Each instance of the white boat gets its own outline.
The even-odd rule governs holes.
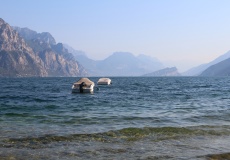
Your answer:
[[[82,78],[80,79],[72,85],[72,93],[92,93],[94,89],[95,84],[93,83],[95,82],[93,82],[87,78]]]
[[[107,78],[100,78],[97,83],[99,85],[110,85],[111,83],[111,79]]]

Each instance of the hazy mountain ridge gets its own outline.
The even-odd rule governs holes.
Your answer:
[[[43,77],[48,76],[81,76],[87,74],[86,70],[79,64],[75,60],[72,55],[65,49],[61,43],[56,44],[55,40],[52,35],[47,32],[42,33],[38,33],[27,28],[23,28],[15,27],[16,31],[8,24],[2,19],[0,19],[0,76],[14,77],[23,76],[39,76]]]
[[[100,63],[99,67],[105,70],[106,72],[111,73],[111,72],[117,75],[128,76],[126,75],[135,76],[139,76],[143,74],[147,73],[151,71],[155,71],[164,67],[160,62],[154,59],[152,59],[148,56],[143,55],[139,56],[135,56],[131,53],[127,52],[116,52],[104,60]]]
[[[183,73],[183,75],[188,76],[197,76],[199,75],[204,71],[211,66],[227,59],[230,58],[230,51],[229,51],[224,54],[218,57],[212,61],[208,63],[199,65],[200,66],[194,67]]]
[[[142,75],[145,76],[149,76],[147,77],[152,76],[154,76],[152,77],[157,76],[181,76],[176,67],[172,67],[170,68],[168,67],[163,69],[150,73]]]
[[[114,53],[110,56],[103,60],[97,61],[93,60],[82,54],[80,55],[76,55],[76,57],[79,61],[80,63],[84,64],[85,68],[89,71],[90,75],[97,76],[102,76],[106,75],[113,76],[138,76],[142,75],[147,76],[197,76],[207,74],[207,72],[203,74],[200,74],[203,72],[214,65],[222,62],[230,57],[230,51],[229,51],[224,54],[218,57],[212,61],[208,63],[199,65],[199,66],[192,68],[186,72],[182,73],[183,74],[179,73],[176,67],[168,68],[164,68],[163,64],[156,59],[153,58],[149,56],[143,55],[134,56],[132,53],[126,52],[116,52]],[[224,70],[222,72],[221,69],[224,66],[220,65],[216,65],[218,66],[223,66],[222,67],[220,67],[220,71],[224,76],[228,75],[228,72]],[[219,76],[220,73],[217,73],[217,75],[213,74],[209,75],[212,76]],[[227,67],[227,65],[223,65],[226,67]],[[155,72],[156,73],[151,73],[151,72]],[[229,69],[230,71],[230,67],[228,67]],[[158,71],[161,70],[162,68],[162,71]]]
[[[137,76],[164,68],[163,64],[159,61],[156,59],[149,56],[143,55],[135,56],[131,53],[127,52],[114,52],[113,54],[103,60],[93,60],[85,56],[81,55],[76,56],[77,60],[88,70],[91,75],[96,76]]]
[[[76,50],[67,44],[63,44],[63,46],[67,49],[69,53],[73,53],[72,54],[76,59],[77,57],[78,56],[86,56],[87,57],[86,53],[85,52],[80,50]]]
[[[220,62],[209,67],[200,74],[200,76],[230,76],[230,58],[226,59]]]
[[[97,67],[99,69],[108,75],[112,75],[119,76],[117,75],[124,76],[128,76],[126,75],[132,76],[136,75],[136,72],[138,72],[138,69],[136,65],[138,64],[138,62],[134,55],[132,53],[126,52],[115,52],[110,56],[99,63]]]

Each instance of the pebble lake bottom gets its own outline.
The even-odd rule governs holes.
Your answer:
[[[0,160],[79,160],[92,159],[103,160],[157,160],[193,160],[230,159],[230,77],[224,77],[111,77],[112,81],[112,85],[106,86],[98,86],[99,90],[95,89],[94,94],[71,94],[71,85],[80,78],[74,78],[0,78]],[[96,83],[99,77],[91,77],[90,79]]]

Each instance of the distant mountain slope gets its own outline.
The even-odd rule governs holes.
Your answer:
[[[93,60],[87,57],[86,53],[84,51],[78,50],[75,49],[67,44],[63,44],[66,49],[67,49],[69,53],[71,53],[77,62],[87,70],[88,75],[93,76],[98,76],[103,75],[100,70],[97,70],[97,65],[100,61]]]
[[[143,74],[151,72],[156,70],[161,69],[164,67],[162,63],[155,58],[150,57],[143,54],[138,56],[134,56],[132,53],[126,52],[115,52],[110,56],[103,60],[93,60],[89,58],[85,55],[83,54],[75,55],[76,60],[86,68],[88,72],[91,76],[139,76]]]
[[[139,61],[139,67],[145,69],[145,73],[150,73],[148,72],[156,71],[156,70],[164,68],[164,65],[157,59],[150,56],[147,56],[143,54],[138,55],[137,57]]]
[[[183,73],[183,75],[188,76],[197,76],[201,74],[201,73],[209,67],[222,61],[226,59],[230,58],[230,51],[228,51],[228,52],[220,56],[214,60],[206,64],[203,64],[196,67],[192,68],[189,70]]]
[[[101,61],[97,65],[98,70],[102,71],[104,74],[112,76],[139,76],[143,74],[163,68],[163,64],[157,60],[148,56],[142,55],[135,57],[132,53],[126,52],[116,52],[112,54],[112,55],[105,59]]]
[[[178,71],[176,67],[171,67],[173,68],[166,68],[150,73],[142,75],[144,76],[180,76],[180,73],[179,75]]]
[[[132,53],[124,52],[115,52],[110,56],[102,61],[97,65],[98,70],[103,71],[106,75],[113,76],[129,76],[138,75],[138,72],[140,72],[140,70],[138,67],[138,60]]]
[[[216,64],[209,67],[199,75],[202,76],[230,76],[230,58],[227,59]]]
[[[106,75],[99,69],[98,69],[97,65],[101,62],[97,60],[93,60],[84,55],[76,55],[75,53],[75,58],[87,71],[90,76],[101,76]]]
[[[61,43],[56,44],[55,40],[52,35],[47,32],[42,33],[38,33],[27,28],[13,27],[17,30],[14,30],[9,24],[5,23],[3,19],[0,19],[0,76],[6,77],[31,76],[42,76],[40,77],[49,76],[81,76],[87,74],[86,70],[73,58],[73,55],[66,50]]]
[[[86,56],[87,57],[86,53],[84,51],[76,50],[67,44],[63,44],[63,45],[68,51],[70,53],[75,57],[78,56]]]

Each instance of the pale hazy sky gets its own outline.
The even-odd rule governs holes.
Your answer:
[[[58,42],[66,43],[78,50],[85,51],[88,56],[93,59],[103,59],[117,51],[131,52],[135,55],[144,54],[157,58],[167,66],[175,66],[181,71],[212,60],[230,50],[230,0],[0,0],[0,17],[12,26],[27,27],[38,32],[50,32]]]

